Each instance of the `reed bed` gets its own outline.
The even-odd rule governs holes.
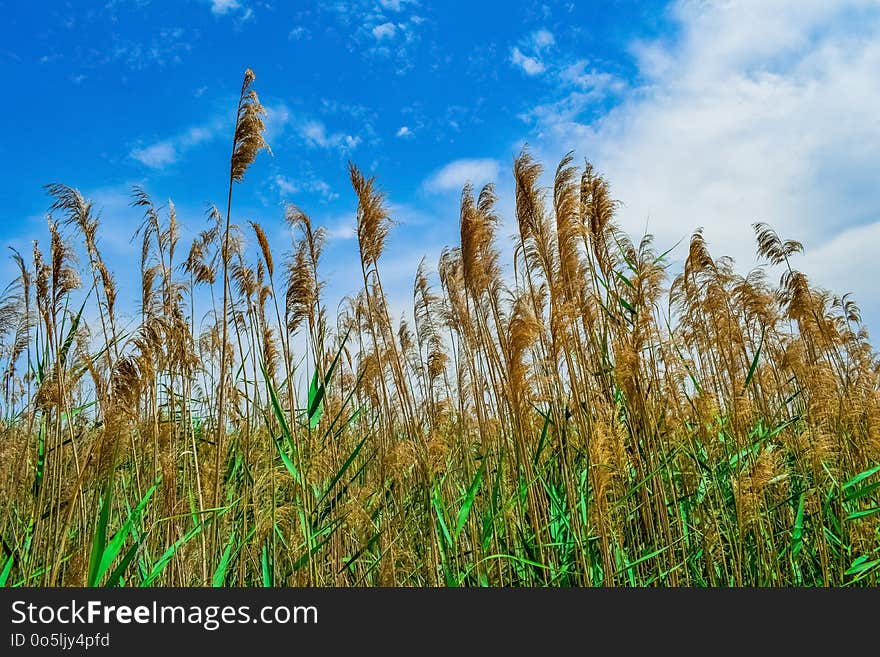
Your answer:
[[[132,205],[140,209],[140,309],[134,326],[121,322],[114,278],[101,255],[98,211],[74,187],[51,184],[47,242],[12,256],[20,272],[0,298],[0,362],[4,382],[0,431],[0,584],[11,586],[855,586],[880,583],[880,365],[854,302],[814,287],[797,265],[802,246],[761,223],[754,226],[761,267],[740,275],[730,258],[712,255],[699,230],[693,234],[680,272],[646,235],[636,242],[618,227],[609,183],[590,165],[566,156],[556,167],[551,189],[542,188],[543,167],[525,149],[514,161],[516,227],[511,276],[503,273],[494,186],[463,187],[460,203],[460,243],[415,270],[410,318],[395,323],[382,282],[382,255],[393,220],[378,181],[350,165],[363,287],[340,302],[325,299],[321,260],[326,233],[296,206],[286,210],[293,243],[274,249],[261,225],[234,222],[234,191],[263,148],[264,113],[247,70],[237,106],[226,209],[211,208],[204,229],[190,245],[182,244],[174,205],[158,207],[144,189],[133,189]]]

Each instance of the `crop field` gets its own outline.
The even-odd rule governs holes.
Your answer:
[[[263,109],[249,69],[241,87],[229,168],[229,197],[210,211],[195,241],[182,244],[174,205],[160,206],[143,188],[132,189],[131,204],[143,212],[130,260],[140,271],[140,289],[120,291],[102,255],[100,210],[71,185],[47,184],[48,227],[29,252],[11,251],[20,275],[5,286],[0,301],[0,366],[3,376],[0,440],[0,584],[7,586],[556,586],[860,586],[880,584],[880,362],[851,297],[815,287],[800,266],[802,244],[762,223],[753,225],[760,268],[744,272],[694,231],[680,266],[672,266],[667,245],[620,230],[611,182],[575,155],[541,164],[524,148],[504,175],[514,180],[516,237],[502,236],[494,186],[463,187],[460,198],[460,241],[411,272],[412,301],[408,309],[393,308],[383,287],[383,249],[394,222],[380,181],[350,163],[351,199],[356,205],[360,287],[343,299],[327,298],[321,257],[327,234],[302,207],[288,206],[285,217],[294,239],[282,245],[236,213],[236,192],[266,144]],[[116,299],[138,297],[137,322],[122,322]]]

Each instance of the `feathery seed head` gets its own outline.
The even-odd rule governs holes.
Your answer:
[[[250,86],[255,79],[255,75],[249,67],[245,73],[238,109],[231,162],[231,181],[236,182],[241,182],[247,169],[255,159],[260,150],[271,151],[263,135],[265,128],[263,118],[266,114],[265,108],[260,104],[257,94]]]

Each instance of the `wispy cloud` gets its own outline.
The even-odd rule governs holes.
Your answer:
[[[349,240],[357,237],[357,231],[354,217],[343,219],[331,224],[326,227],[326,234],[329,239],[334,240]]]
[[[555,44],[555,37],[551,32],[545,29],[540,29],[532,34],[530,38],[531,44],[536,52],[540,52]]]
[[[181,27],[162,28],[147,40],[124,38],[114,33],[111,37],[111,47],[105,50],[103,57],[83,63],[92,66],[99,64],[104,64],[114,61],[123,63],[131,70],[140,71],[152,66],[163,66],[181,63],[185,54],[191,52],[196,35],[191,34]]]
[[[149,142],[142,141],[128,151],[131,158],[152,169],[161,170],[180,161],[186,153],[199,146],[210,142],[221,136],[232,134],[232,119],[227,112],[220,112],[206,122],[189,127],[171,136]],[[292,111],[284,102],[270,102],[265,107],[266,111],[264,136],[271,146],[275,141],[280,139],[293,122],[294,118]],[[336,135],[325,136],[321,142],[329,147],[333,142]],[[203,86],[194,92],[197,98],[202,96],[207,88]],[[320,129],[313,136],[320,139]]]
[[[160,170],[178,162],[184,154],[197,146],[211,141],[217,137],[225,125],[225,121],[218,117],[212,121],[204,124],[193,126],[171,137],[163,139],[144,145],[139,145],[131,149],[129,153],[130,157],[151,169]]]
[[[542,54],[555,44],[555,37],[551,32],[545,29],[540,29],[527,37],[511,49],[511,55],[510,60],[513,65],[519,68],[529,76],[535,76],[545,72],[547,67],[542,59]]]
[[[155,169],[161,169],[177,162],[178,158],[178,150],[175,145],[171,140],[165,140],[140,148],[133,149],[130,153],[131,157],[148,167]]]
[[[373,40],[373,44],[365,44],[364,53],[373,58],[392,60],[396,66],[396,72],[400,74],[409,70],[413,67],[412,50],[420,41],[420,34],[417,28],[421,25],[422,19],[417,16],[411,16],[394,22],[386,20],[378,23],[369,28],[369,33]]]
[[[433,174],[422,184],[425,190],[436,193],[453,190],[460,191],[465,184],[469,182],[475,186],[498,179],[500,171],[500,163],[493,159],[460,159],[448,163]]]
[[[392,38],[397,30],[397,26],[391,22],[386,22],[372,27],[371,34],[379,41]]]
[[[344,212],[325,215],[319,213],[311,216],[313,224],[322,227],[326,232],[326,237],[331,241],[338,241],[342,242],[350,240],[357,236],[356,219],[354,212]],[[339,290],[343,294],[349,293],[351,289]],[[343,257],[343,261],[348,257],[348,253]]]
[[[513,47],[511,54],[511,62],[516,66],[520,67],[527,75],[534,76],[544,72],[546,68],[542,61],[536,57],[526,55],[521,51],[519,47]]]
[[[229,16],[233,18],[234,25],[237,30],[245,24],[253,20],[255,16],[254,9],[241,0],[210,0],[211,6],[211,12],[214,16],[221,17]],[[265,3],[266,8],[271,5]]]
[[[394,12],[399,12],[408,4],[414,5],[418,4],[416,0],[379,0],[379,6],[384,9]]]
[[[343,149],[348,150],[352,150],[360,144],[361,138],[356,135],[347,134],[343,132],[336,132],[330,133],[325,125],[322,121],[315,119],[310,119],[301,122],[296,129],[304,142],[310,147]]]
[[[313,114],[306,114],[290,106],[286,102],[268,100],[265,106],[266,112],[265,124],[266,128],[264,135],[271,148],[282,140],[288,133],[309,148],[336,149],[345,152],[353,150],[361,144],[363,139],[360,135],[340,129],[330,129],[324,121]],[[356,117],[360,128],[369,133],[372,129],[369,124],[368,111],[364,108],[346,105],[335,105],[324,99],[319,110],[323,115],[332,117],[343,116],[347,118]]]
[[[298,25],[291,29],[288,35],[288,39],[292,41],[302,40],[306,40],[311,39],[312,35],[311,31],[307,28],[301,25]]]
[[[11,59],[17,63],[22,63],[23,59],[16,53],[5,49],[0,49],[0,56]]]
[[[395,67],[395,73],[402,74],[413,68],[413,49],[420,43],[422,29],[426,21],[423,17],[413,11],[419,4],[411,0],[366,0],[353,0],[349,2],[331,2],[320,5],[321,11],[325,12],[333,18],[348,36],[348,49],[370,59],[378,61],[390,61]]]
[[[216,15],[222,16],[241,8],[241,3],[237,0],[211,0],[211,12]]]
[[[400,127],[397,131],[395,136],[399,138],[410,138],[414,136],[413,131],[407,126],[405,125]]]
[[[264,105],[266,116],[264,121],[265,127],[264,137],[271,146],[274,141],[280,138],[291,122],[293,117],[293,113],[286,103],[282,102],[274,103],[270,102]]]
[[[389,214],[399,225],[414,226],[431,226],[436,220],[436,215],[427,211],[423,206],[396,202],[389,203]]]
[[[567,83],[580,90],[599,96],[609,92],[618,93],[624,91],[626,84],[622,79],[610,73],[591,66],[588,60],[581,59],[563,67],[558,74],[560,82]]]
[[[326,200],[334,200],[339,197],[338,193],[334,192],[329,184],[323,180],[310,176],[300,179],[295,179],[279,174],[272,177],[272,183],[283,199],[289,199],[294,196],[303,193],[315,194]]]

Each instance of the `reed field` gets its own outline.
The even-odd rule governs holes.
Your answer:
[[[0,298],[0,364],[4,380],[0,432],[0,585],[11,586],[874,586],[880,583],[880,363],[853,300],[815,287],[798,267],[802,244],[764,224],[753,225],[761,266],[745,273],[693,232],[681,266],[672,267],[669,246],[630,237],[618,227],[610,184],[587,162],[538,163],[526,149],[513,162],[516,226],[512,262],[504,263],[494,186],[461,190],[460,242],[412,272],[412,304],[397,322],[383,287],[383,249],[393,222],[379,181],[350,166],[363,285],[344,299],[326,298],[321,259],[326,234],[301,208],[287,208],[292,243],[271,244],[260,224],[236,221],[235,192],[264,148],[264,113],[247,70],[241,91],[229,172],[229,198],[210,212],[193,243],[183,245],[173,204],[161,207],[141,188],[132,191],[132,204],[144,213],[131,254],[141,267],[137,322],[122,322],[115,279],[102,257],[100,212],[72,186],[49,184],[49,228],[28,253],[10,252],[20,273]],[[546,166],[553,186],[541,186]]]

